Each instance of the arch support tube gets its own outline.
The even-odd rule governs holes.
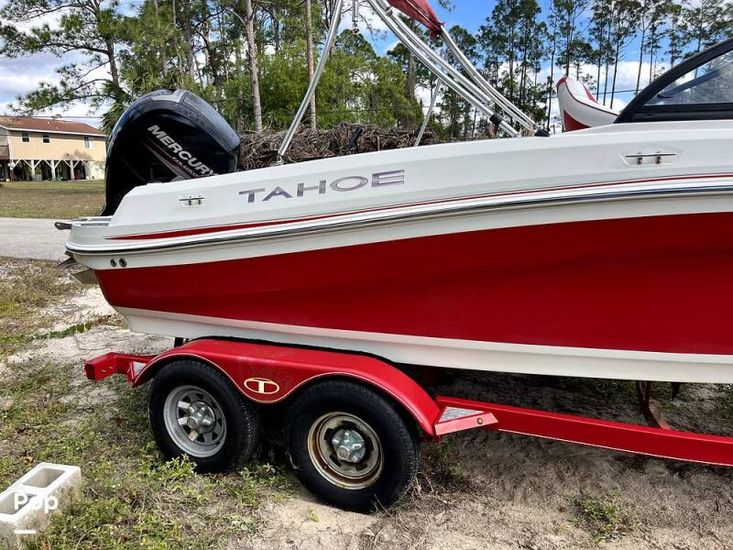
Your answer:
[[[467,77],[451,65],[421,40],[412,30],[393,14],[391,7],[385,7],[380,0],[366,0],[375,13],[407,48],[423,63],[428,70],[441,80],[444,84],[452,89],[487,117],[493,116],[492,103],[498,103],[470,78]],[[518,136],[519,132],[503,120],[499,126],[502,131],[512,137]]]

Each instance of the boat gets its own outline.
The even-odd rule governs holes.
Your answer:
[[[586,102],[604,116],[582,118],[585,128],[549,135],[508,102],[476,70],[456,71],[410,34],[393,7],[421,22],[451,47],[452,40],[424,0],[368,1],[372,8],[437,77],[487,114],[504,138],[375,152],[236,172],[237,136],[213,109],[187,91],[159,92],[135,102],[118,122],[110,140],[105,213],[58,224],[71,232],[66,247],[73,261],[89,269],[108,302],[128,320],[130,330],[185,339],[232,338],[365,353],[399,364],[546,375],[655,381],[733,383],[733,285],[733,160],[728,153],[733,142],[733,38],[692,57],[651,82],[618,116]],[[340,17],[335,16],[314,78],[298,113],[301,118],[328,55]],[[285,150],[300,120],[297,115],[282,145]]]
[[[557,84],[557,92],[561,115],[562,126],[564,131],[570,131],[611,124],[617,119],[619,113],[599,102],[582,82],[568,75],[560,78]]]

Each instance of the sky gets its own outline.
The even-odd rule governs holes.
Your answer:
[[[10,113],[10,105],[18,95],[26,93],[43,81],[52,83],[56,81],[55,69],[68,62],[69,58],[60,58],[47,54],[40,54],[18,59],[0,59],[0,114]],[[472,32],[476,32],[490,14],[495,4],[494,0],[454,0],[455,9],[449,12],[441,7],[433,0],[432,4],[439,17],[448,29],[457,23]],[[60,115],[68,118],[82,120],[97,125],[100,113],[83,104],[76,104],[64,108],[53,108],[38,114],[45,115]],[[396,43],[396,38],[387,31],[383,23],[373,16],[369,17],[368,7],[360,7],[361,14],[371,20],[375,28],[382,31],[368,37],[377,51],[383,53]],[[620,63],[617,90],[626,90],[635,88],[638,63],[630,59]],[[615,109],[622,108],[634,93],[622,94],[614,104]],[[429,104],[429,91],[419,89],[419,95],[425,105]],[[123,0],[123,9],[133,10],[137,0]],[[351,28],[351,18],[348,13],[341,24],[345,28]],[[643,67],[642,86],[647,83],[648,67]],[[36,21],[20,25],[21,30],[43,21]],[[546,65],[539,79],[544,79],[549,69]],[[53,25],[56,18],[52,16],[45,20]],[[589,71],[595,74],[595,69],[589,67]],[[547,0],[540,0],[541,4],[545,4]],[[558,110],[553,105],[553,113]],[[560,76],[556,70],[556,79]]]

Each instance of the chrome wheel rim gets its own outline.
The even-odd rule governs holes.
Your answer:
[[[192,457],[203,458],[212,456],[218,452],[225,443],[227,430],[226,419],[222,409],[217,400],[208,391],[193,385],[184,385],[176,388],[168,394],[164,404],[164,424],[169,435],[181,450]]]
[[[308,434],[308,449],[310,460],[320,474],[331,483],[342,488],[352,490],[362,489],[375,483],[381,473],[383,466],[383,452],[380,440],[370,425],[357,416],[343,412],[332,412],[322,416],[313,423]]]

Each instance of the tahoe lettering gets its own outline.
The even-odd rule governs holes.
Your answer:
[[[346,176],[331,180],[322,179],[315,183],[307,183],[303,182],[284,186],[277,186],[270,188],[262,187],[238,191],[240,195],[247,196],[247,203],[263,202],[322,195],[335,192],[347,192],[368,187],[375,188],[391,185],[405,184],[405,177],[404,170],[389,171],[372,173],[370,177],[362,176]]]

